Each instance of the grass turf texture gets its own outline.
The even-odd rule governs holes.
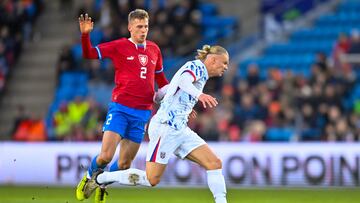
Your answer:
[[[314,188],[308,189],[285,189],[228,189],[228,203],[302,203],[306,202],[313,203],[359,203],[360,199],[360,188],[346,189],[318,189]],[[210,191],[206,188],[201,189],[197,188],[138,188],[123,187],[119,188],[109,188],[109,195],[107,203],[150,203],[154,202],[159,203],[212,203],[213,201]],[[75,199],[75,189],[68,187],[52,187],[40,186],[28,187],[6,186],[0,186],[0,202],[9,203],[81,203]],[[87,203],[93,202],[94,194],[90,199],[81,202]]]

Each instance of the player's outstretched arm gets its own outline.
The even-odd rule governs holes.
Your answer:
[[[83,57],[89,59],[95,59],[100,58],[97,51],[94,47],[92,47],[89,34],[92,31],[94,23],[92,22],[91,17],[88,16],[88,14],[83,15],[82,13],[79,18],[79,24],[81,35],[81,40],[83,53]]]
[[[185,72],[180,76],[179,83],[179,88],[181,89],[192,96],[198,99],[202,104],[205,109],[208,105],[211,108],[216,106],[218,104],[217,99],[207,94],[202,93],[201,91],[196,88],[193,84],[194,78],[189,72]]]
[[[81,14],[79,18],[79,23],[80,31],[82,34],[86,34],[91,32],[93,28],[94,23],[92,21],[90,15],[89,17],[87,13],[85,15]]]

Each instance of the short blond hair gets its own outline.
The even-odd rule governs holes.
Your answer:
[[[146,11],[142,9],[136,9],[132,11],[131,11],[128,16],[128,22],[129,22],[135,19],[149,19],[149,15],[148,15],[147,11]]]
[[[197,56],[195,57],[196,59],[205,60],[208,54],[216,54],[218,55],[225,54],[229,55],[226,49],[218,45],[211,46],[209,45],[204,45],[202,48],[197,50]]]

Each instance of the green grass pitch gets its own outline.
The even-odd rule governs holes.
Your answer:
[[[273,189],[228,189],[228,202],[231,203],[360,203],[360,188],[344,189],[318,189],[316,188],[302,189],[271,188]],[[195,203],[212,203],[213,201],[210,191],[206,188],[143,188],[122,187],[118,188],[109,188],[109,197],[106,203]],[[17,187],[19,186],[0,186],[0,203],[81,203],[75,199],[74,188],[67,187],[27,186]],[[90,199],[83,201],[83,203],[88,203],[93,202],[93,195]]]

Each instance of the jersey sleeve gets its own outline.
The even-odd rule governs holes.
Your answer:
[[[87,32],[87,34],[82,34],[81,39],[83,54],[84,58],[92,59],[96,59],[96,58],[100,59],[107,58],[111,58],[112,55],[114,55],[114,51],[116,51],[116,42],[114,41],[109,42],[100,44],[97,46],[93,47],[90,40],[90,36]]]
[[[186,73],[180,76],[179,83],[179,88],[181,89],[195,98],[197,98],[197,100],[202,93],[202,92],[196,88],[193,84],[193,79],[191,75]]]
[[[158,47],[158,52],[157,56],[158,54],[157,58],[158,58],[155,69],[155,74],[159,74],[159,73],[163,72],[163,64],[162,55],[160,50]]]
[[[155,80],[157,84],[160,88],[168,84],[169,83],[165,76],[164,71],[163,65],[162,56],[160,49],[158,47],[158,58],[155,69]]]
[[[115,51],[116,53],[116,48],[119,43],[120,42],[114,41],[109,41],[111,42],[102,43],[95,47],[97,51],[98,57],[100,59],[107,58],[111,58],[114,54]]]
[[[184,67],[183,72],[180,74],[190,74],[193,78],[193,82],[198,81],[203,75],[203,71],[202,71],[200,66],[198,66],[194,63],[193,62],[189,62],[184,65]]]
[[[81,42],[83,54],[83,57],[89,59],[94,59],[98,58],[97,52],[95,48],[94,47],[93,48],[90,40],[90,36],[89,33],[86,33],[81,35]]]

